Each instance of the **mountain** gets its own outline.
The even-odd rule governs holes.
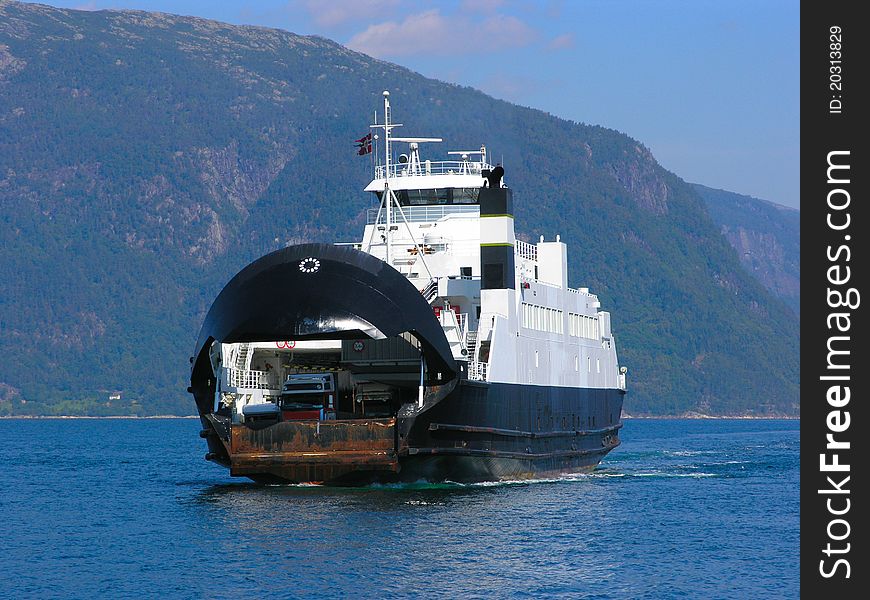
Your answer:
[[[749,196],[693,184],[694,188],[705,202],[711,216],[729,242],[736,250],[743,266],[750,272],[769,290],[784,301],[799,315],[800,311],[800,214],[798,210]]]
[[[625,406],[630,414],[799,414],[798,321],[793,312],[752,277],[711,218],[696,189],[661,167],[641,143],[613,130],[570,121],[494,99],[472,89],[440,82],[352,51],[329,40],[259,27],[233,26],[196,18],[131,11],[78,11],[0,1],[0,353],[0,414],[123,413],[193,413],[193,401],[187,393],[188,359],[205,312],[225,282],[255,257],[292,242],[357,240],[372,202],[360,191],[369,180],[370,162],[355,155],[353,141],[364,133],[383,89],[391,89],[395,120],[409,124],[406,134],[444,136],[442,151],[484,143],[503,163],[513,190],[518,235],[527,240],[558,235],[570,245],[570,285],[590,287],[612,313],[622,363],[628,367],[630,391]]]

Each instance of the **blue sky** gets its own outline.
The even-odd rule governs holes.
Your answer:
[[[366,53],[410,68],[429,77],[478,88],[487,94],[572,120],[615,128],[645,143],[663,166],[687,180],[758,197],[799,208],[799,3],[795,0],[445,0],[436,2],[416,0],[228,0],[219,2],[198,0],[52,0],[49,5],[80,9],[131,8],[199,16],[232,23],[277,27],[301,34],[319,34]]]

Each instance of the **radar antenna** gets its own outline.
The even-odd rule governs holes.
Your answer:
[[[485,145],[481,145],[480,150],[470,151],[472,150],[464,151],[451,151],[446,154],[451,155],[458,155],[462,158],[462,163],[460,167],[460,174],[467,174],[472,172],[471,168],[472,164],[468,161],[469,155],[480,155],[481,159],[475,170],[478,171],[487,165],[487,154]]]

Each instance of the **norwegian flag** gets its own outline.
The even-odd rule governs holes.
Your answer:
[[[358,155],[362,156],[368,154],[372,152],[372,134],[370,133],[355,141],[358,149]]]

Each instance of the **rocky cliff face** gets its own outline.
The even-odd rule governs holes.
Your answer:
[[[530,239],[560,235],[569,245],[571,285],[592,287],[612,313],[622,361],[630,369],[631,393],[626,404],[631,414],[697,412],[751,414],[796,414],[799,402],[797,318],[747,273],[719,228],[735,231],[736,221],[714,223],[695,189],[660,167],[641,143],[615,131],[571,122],[496,100],[476,91],[431,80],[397,66],[353,52],[328,40],[257,27],[237,27],[194,18],[129,11],[84,12],[0,1],[0,280],[4,283],[0,315],[0,351],[16,361],[0,361],[1,411],[22,410],[53,412],[84,406],[121,411],[125,406],[104,406],[106,390],[120,391],[143,412],[191,412],[186,394],[187,358],[205,311],[224,283],[250,260],[284,245],[306,241],[346,241],[358,238],[370,200],[361,193],[370,173],[369,160],[356,156],[352,141],[364,133],[383,89],[391,89],[396,115],[418,134],[443,136],[448,144],[433,153],[484,143],[507,164],[506,182],[515,190],[517,233]]]
[[[741,262],[747,270],[770,291],[785,302],[799,315],[800,309],[800,211],[747,196],[695,184],[696,189],[707,204],[712,218],[720,227],[722,233],[736,251]]]
[[[648,149],[640,145],[636,145],[633,149],[626,150],[619,159],[608,164],[605,170],[624,187],[629,196],[634,199],[638,207],[657,215],[665,215],[668,211],[668,204],[669,188],[665,180],[661,169]]]

